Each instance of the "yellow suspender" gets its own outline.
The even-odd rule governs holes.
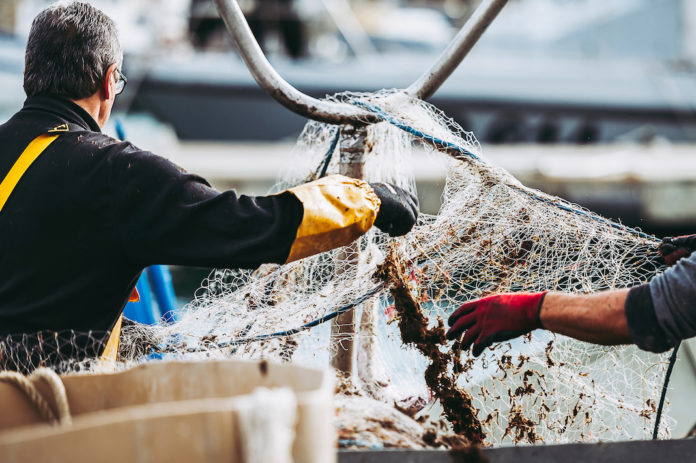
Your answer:
[[[0,184],[0,211],[2,210],[7,200],[23,175],[31,165],[42,153],[59,135],[47,134],[42,134],[31,142],[19,157],[6,176]]]
[[[119,342],[122,324],[123,314],[121,314],[114,326],[112,330],[109,338],[100,359],[101,363],[112,364],[116,361],[118,353]]]
[[[48,146],[60,136],[60,133],[56,134],[51,132],[68,132],[68,127],[66,125],[57,127],[48,133],[40,135],[32,141],[22,153],[0,184],[0,212],[2,210],[9,197],[24,174],[33,163],[45,150]],[[118,343],[120,335],[122,319],[122,314],[114,326],[101,358],[102,361],[108,361],[112,362],[116,360],[118,349]]]

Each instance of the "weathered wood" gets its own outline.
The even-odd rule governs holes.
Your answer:
[[[197,462],[202,461],[240,461],[241,438],[239,434],[237,409],[249,401],[249,394],[258,387],[274,388],[287,387],[296,393],[298,415],[292,452],[295,461],[335,461],[335,433],[331,424],[333,409],[331,405],[332,383],[322,371],[285,365],[231,361],[203,361],[199,362],[155,362],[117,373],[63,376],[63,380],[73,416],[73,426],[54,426],[43,424],[23,395],[9,385],[0,383],[0,461],[98,461],[102,462],[147,461]]]

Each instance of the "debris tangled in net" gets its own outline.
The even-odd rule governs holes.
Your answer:
[[[438,215],[422,215],[412,233],[396,240],[373,230],[352,246],[281,266],[266,264],[255,271],[213,270],[175,324],[153,327],[124,327],[119,361],[125,366],[155,358],[226,358],[289,361],[308,366],[327,367],[333,351],[353,345],[356,350],[354,376],[339,380],[337,425],[343,446],[459,447],[467,443],[552,443],[649,438],[666,364],[666,356],[643,352],[632,346],[599,347],[542,331],[488,348],[478,359],[444,339],[443,319],[464,302],[498,292],[547,290],[587,293],[642,284],[662,270],[657,260],[655,238],[611,222],[566,201],[523,186],[507,172],[487,162],[475,138],[432,106],[397,92],[385,91],[375,94],[342,94],[332,98],[377,112],[385,121],[368,127],[365,179],[390,182],[415,192],[411,159],[419,155],[447,166],[447,180]],[[340,158],[331,152],[338,128],[310,121],[300,136],[294,155],[296,162],[276,186],[277,191],[313,178],[320,172],[338,173]],[[331,321],[279,336],[267,336],[333,317],[338,309],[355,311],[354,326],[331,340]],[[669,434],[669,419],[661,434]]]

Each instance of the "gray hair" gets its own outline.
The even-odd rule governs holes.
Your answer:
[[[98,90],[110,65],[122,63],[122,53],[115,23],[104,13],[87,3],[76,1],[61,1],[51,5],[38,14],[32,24],[25,55],[24,88],[28,98],[37,95],[50,95],[64,97],[70,99],[79,99],[91,96]]]

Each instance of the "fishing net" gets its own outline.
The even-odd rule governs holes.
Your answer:
[[[49,367],[60,373],[64,373],[80,371],[91,371],[97,366],[95,360],[104,349],[110,336],[110,332],[100,331],[78,332],[72,330],[54,331],[46,330],[40,332],[5,336],[0,338],[0,371],[7,370],[28,374],[39,367]]]
[[[550,443],[647,438],[651,435],[667,358],[632,347],[600,347],[539,330],[530,335],[492,346],[477,358],[444,339],[443,319],[465,301],[504,291],[556,291],[588,293],[643,284],[660,271],[655,238],[607,220],[566,201],[523,186],[515,178],[486,159],[476,139],[431,105],[392,90],[373,94],[340,94],[332,100],[355,104],[379,115],[383,122],[367,126],[364,177],[369,181],[389,182],[414,192],[413,157],[423,157],[448,167],[441,208],[436,215],[422,215],[413,231],[405,237],[391,238],[374,229],[352,245],[286,265],[264,265],[254,271],[223,269],[212,272],[173,324],[154,327],[124,327],[121,344],[122,366],[157,358],[227,358],[289,361],[307,366],[328,367],[332,358],[348,356],[352,374],[338,376],[337,423],[341,445],[361,447],[401,446],[405,447],[456,446],[463,442],[506,443]],[[285,172],[274,191],[341,170],[341,133],[337,127],[310,121],[298,139],[292,171]],[[667,419],[661,436],[670,434]]]

